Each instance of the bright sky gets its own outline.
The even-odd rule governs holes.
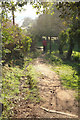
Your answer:
[[[15,21],[18,25],[19,24],[20,27],[22,23],[24,19],[24,18],[29,17],[33,19],[34,19],[39,16],[36,14],[36,9],[32,8],[32,4],[31,6],[29,3],[22,8],[27,9],[24,11],[23,9],[20,13],[19,11],[15,12],[15,17],[16,15]]]

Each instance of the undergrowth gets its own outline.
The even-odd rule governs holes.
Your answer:
[[[36,51],[31,51],[30,56],[30,58],[34,59],[41,55],[42,51],[39,49],[34,50]]]
[[[53,53],[52,51],[50,55],[49,50],[46,54],[45,58],[47,59],[50,64],[52,64],[57,65],[62,64],[63,61],[62,60],[60,57],[56,56],[54,50]]]
[[[20,97],[19,94],[20,92],[24,93],[25,97],[23,98],[26,100],[31,100],[31,102],[39,102],[40,100],[38,93],[37,80],[36,76],[37,77],[35,74],[36,74],[32,66],[30,65],[29,64],[30,60],[27,59],[24,65],[23,69],[22,69],[18,66],[12,67],[8,67],[8,65],[3,66],[3,73],[2,77],[3,75],[2,84],[2,91],[1,89],[2,95],[1,93],[2,100],[1,98],[0,102],[3,103],[3,107],[4,106],[1,118],[11,118],[9,117],[14,116],[14,112],[13,111],[15,110],[13,110],[17,104],[14,104],[14,99],[18,101],[19,97]],[[23,88],[21,92],[20,90],[20,87],[22,84]],[[21,81],[22,79],[22,83]]]

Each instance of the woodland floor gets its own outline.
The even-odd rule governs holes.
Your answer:
[[[78,114],[78,103],[74,96],[75,92],[75,91],[70,90],[66,89],[61,85],[61,81],[58,75],[54,72],[51,69],[52,66],[46,63],[46,60],[44,58],[44,54],[34,60],[33,61],[31,64],[33,64],[33,66],[38,74],[39,72],[40,74],[37,79],[38,79],[38,83],[39,93],[41,99],[39,103],[36,103],[24,100],[24,98],[25,94],[21,92],[19,97],[21,98],[15,103],[17,104],[14,110],[15,114],[15,118],[77,118]],[[76,116],[62,114],[62,113],[53,112],[54,109],[56,111],[72,114]],[[21,81],[21,83],[22,85],[24,81]],[[21,87],[20,85],[20,89],[24,89]],[[50,111],[51,109],[52,111]],[[25,81],[25,78],[24,79]]]

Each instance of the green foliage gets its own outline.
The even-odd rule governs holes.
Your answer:
[[[32,39],[28,36],[26,36],[22,41],[22,46],[23,44],[22,48],[25,53],[25,51],[29,52],[30,50],[31,45],[32,41]]]
[[[44,13],[45,14],[52,14],[53,16],[54,12],[52,7],[54,3],[50,2],[38,2],[33,4],[33,8],[37,8],[37,10],[36,14]],[[42,10],[42,8],[43,8],[43,9]]]
[[[79,42],[80,34],[80,30],[79,29],[75,29],[74,31],[73,27],[74,28],[74,24],[73,26],[72,25],[70,29],[69,27],[66,31],[62,31],[59,35],[59,40],[60,44],[59,45],[59,49],[60,53],[63,53],[64,50],[67,50],[69,54],[69,50],[72,50],[72,52],[75,48],[76,51],[80,51],[79,49],[80,45]],[[71,52],[71,54],[72,54],[72,53]],[[70,57],[71,57],[71,56],[70,55]]]
[[[59,35],[59,50],[60,54],[63,54],[63,52],[67,47],[68,44],[67,44],[69,40],[69,34],[67,29],[65,33],[65,31],[62,31]]]
[[[69,36],[68,32],[62,31],[59,35],[60,44],[64,47],[64,45],[68,42]]]
[[[68,22],[68,20],[72,20],[74,15],[75,15],[79,14],[79,10],[78,12],[80,5],[80,3],[78,2],[60,2],[56,4],[57,9],[61,11],[60,17],[63,18],[65,18]],[[78,16],[77,17],[78,19]]]
[[[71,55],[73,50],[75,46],[75,43],[79,44],[78,45],[78,49],[80,46],[79,42],[80,44],[79,40],[80,36],[80,24],[79,26],[80,20],[80,16],[79,18],[80,12],[79,10],[80,6],[80,2],[70,2],[72,3],[69,2],[65,3],[67,2],[63,2],[61,3],[60,1],[58,4],[57,2],[57,7],[61,12],[60,17],[65,19],[69,25],[70,29],[68,33],[69,33],[69,35],[68,42],[69,40],[68,44],[69,48],[68,47],[67,59],[71,59]],[[63,52],[61,46],[62,45],[63,46],[61,43],[60,48],[61,52]],[[65,44],[67,40],[65,38]]]
[[[2,39],[3,43],[7,44],[15,42],[13,43],[17,45],[18,44],[20,44],[21,39],[24,37],[21,32],[21,29],[17,26],[12,26],[12,24],[9,20],[6,24],[4,21],[2,29]]]
[[[80,52],[77,52],[73,51],[72,56],[72,60],[78,62],[80,61]]]

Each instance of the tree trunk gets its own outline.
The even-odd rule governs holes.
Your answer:
[[[62,55],[63,55],[63,52],[62,45],[59,45],[59,54]]]
[[[70,61],[72,53],[74,46],[73,40],[71,38],[70,42],[70,46],[67,54],[67,59],[69,59]]]
[[[12,15],[13,21],[13,25],[15,25],[15,16],[14,15],[15,7],[16,6],[12,5]]]
[[[12,14],[13,20],[13,25],[15,25],[14,13],[14,10],[12,10]]]

